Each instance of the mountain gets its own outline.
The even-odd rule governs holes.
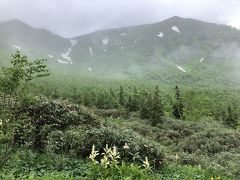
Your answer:
[[[202,82],[206,79],[212,79],[214,84],[215,79],[233,80],[237,80],[238,76],[238,67],[240,67],[240,31],[229,26],[212,23],[191,19],[180,18],[175,16],[164,21],[152,24],[103,30],[80,36],[69,39],[61,37],[46,30],[33,28],[18,20],[14,20],[0,23],[0,55],[12,52],[14,48],[20,48],[25,54],[36,57],[48,58],[50,63],[53,67],[57,66],[61,69],[70,69],[70,73],[96,74],[104,76],[117,78],[136,77],[143,77],[149,79],[154,79],[164,81],[188,81],[188,83]]]
[[[101,71],[112,76],[134,76],[146,74],[151,78],[165,80],[172,79],[183,80],[181,79],[193,80],[211,78],[215,79],[225,77],[229,79],[239,77],[235,67],[239,65],[240,57],[240,31],[229,26],[210,23],[192,19],[186,19],[178,17],[173,17],[164,21],[157,23],[131,27],[103,30],[73,38],[79,42],[73,49],[71,55],[75,62],[83,67],[90,67],[92,71]]]
[[[53,56],[60,57],[60,53],[66,51],[66,50],[70,45],[70,41],[67,39],[61,37],[46,30],[42,29],[33,28],[26,24],[18,20],[13,20],[9,21],[0,23],[0,43],[1,51],[0,53],[3,54],[8,57],[10,56],[10,53],[12,53],[17,49],[23,51],[25,54],[36,57],[46,58],[49,56],[47,55]]]

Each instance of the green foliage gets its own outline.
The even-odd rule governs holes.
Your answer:
[[[152,179],[148,173],[150,169],[150,167],[147,159],[146,157],[146,161],[143,162],[143,169],[139,166],[132,164],[130,165],[126,164],[123,160],[121,163],[121,157],[116,146],[113,146],[113,148],[109,148],[107,144],[105,148],[104,147],[104,152],[100,155],[93,144],[91,153],[89,157],[92,161],[91,172],[87,177],[89,179],[126,179],[124,178],[133,179]],[[97,157],[101,158],[98,162],[96,159]]]
[[[237,127],[239,124],[239,115],[237,111],[237,107],[232,107],[229,105],[227,109],[227,111],[224,115],[223,113],[223,123],[230,127],[234,129],[237,129]]]
[[[24,90],[28,83],[30,81],[34,79],[45,77],[49,75],[49,73],[44,62],[45,60],[41,59],[37,59],[33,61],[29,61],[28,57],[24,55],[21,54],[18,50],[13,56],[12,54],[11,66],[6,68],[2,68],[1,71],[1,83],[0,85],[1,89],[1,93],[10,95],[16,93],[17,89],[21,92]]]
[[[47,141],[47,137],[49,133],[55,130],[65,130],[72,126],[100,126],[101,122],[94,114],[83,106],[73,105],[63,101],[57,100],[52,101],[46,98],[41,97],[37,97],[31,102],[25,100],[25,99],[21,101],[21,105],[14,116],[18,117],[21,115],[25,115],[20,122],[21,122],[16,131],[14,137],[14,142],[18,144],[28,144],[39,150],[43,150]]]
[[[176,87],[176,102],[171,101],[174,94],[173,89],[162,86],[161,95],[157,85],[153,92],[153,84],[140,85],[130,81],[114,84],[109,85],[93,86],[97,81],[86,84],[77,85],[67,79],[59,83],[54,81],[39,81],[28,88],[29,95],[22,93],[26,88],[29,81],[47,76],[48,72],[42,61],[28,61],[27,57],[17,52],[13,57],[12,66],[2,70],[1,92],[0,139],[0,179],[54,179],[79,179],[87,177],[105,179],[172,179],[176,178],[183,179],[207,179],[221,175],[225,180],[226,176],[239,178],[239,157],[240,138],[238,126],[239,108],[233,104],[240,102],[240,95],[238,90],[206,89],[198,89],[183,87],[182,94]],[[83,159],[90,155],[93,143],[101,154],[107,144],[118,147],[120,156],[123,162],[115,166],[106,169],[98,166],[94,167]],[[143,171],[139,167],[145,159],[147,156],[152,169],[151,173]],[[175,110],[173,114],[176,118],[183,118],[183,103],[184,107],[184,121],[177,121],[166,117],[172,117],[172,106]],[[15,104],[14,108],[5,108],[2,103]],[[222,122],[231,128],[221,125]],[[101,156],[96,160],[101,162]],[[200,164],[201,169],[197,168]]]
[[[165,157],[171,161],[176,162],[175,154],[178,154],[179,157],[178,162],[182,164],[195,165],[197,166],[200,165],[205,169],[209,169],[232,176],[240,177],[238,171],[239,154],[240,140],[240,135],[239,131],[229,129],[225,127],[219,123],[210,119],[204,119],[197,122],[188,122],[169,120],[165,121],[156,132],[155,137],[157,141],[168,147],[170,153]]]
[[[160,92],[158,86],[156,86],[153,97],[152,102],[150,106],[150,122],[154,125],[155,125],[162,122],[163,121],[164,111],[163,106],[161,102],[160,94],[159,94]]]
[[[8,158],[8,154],[12,151],[12,147],[16,142],[17,135],[20,134],[23,129],[19,129],[19,127],[24,126],[27,131],[23,133],[26,135],[28,131],[32,128],[27,120],[22,122],[22,116],[25,116],[22,113],[15,117],[15,110],[21,106],[19,101],[23,96],[23,92],[26,87],[31,80],[40,78],[48,76],[49,74],[45,64],[44,65],[44,60],[38,59],[32,62],[24,55],[22,55],[18,50],[13,56],[12,54],[11,66],[6,68],[4,66],[1,70],[0,73],[0,143],[1,151],[0,160],[0,166],[4,165]],[[23,138],[19,138],[18,141],[21,142]]]
[[[183,115],[183,110],[184,106],[182,102],[180,91],[178,87],[178,86],[175,87],[176,93],[176,101],[173,105],[173,112],[172,112],[174,117],[177,119],[181,119]]]
[[[146,94],[146,96],[144,100],[143,99],[141,104],[140,111],[140,115],[141,119],[150,119],[151,115],[151,108],[150,110],[152,103],[152,98],[150,93],[148,94]]]
[[[66,153],[70,153],[74,156],[75,155],[79,156],[86,157],[90,154],[93,143],[99,150],[101,154],[107,143],[110,146],[115,146],[120,147],[119,151],[121,157],[125,160],[129,162],[142,162],[142,161],[146,155],[154,168],[159,169],[163,164],[163,157],[164,157],[161,146],[148,140],[134,132],[128,129],[122,129],[111,127],[103,127],[101,128],[82,129],[76,128],[72,128],[65,132],[55,131],[51,132],[48,139],[49,139],[47,147],[52,152],[60,152],[64,150]],[[122,147],[128,143],[129,149],[122,149]]]
[[[232,180],[233,178],[225,176],[221,174],[211,171],[207,171],[203,169],[199,166],[200,167],[196,167],[188,165],[183,166],[179,165],[170,165],[163,168],[162,172],[156,175],[156,179],[180,179],[197,180],[195,179],[207,180],[212,178],[216,179],[220,177],[221,179]]]
[[[122,106],[126,105],[125,104],[124,93],[123,88],[124,87],[120,86],[119,97],[119,104]]]
[[[129,111],[138,111],[139,109],[139,104],[140,106],[139,100],[140,96],[139,98],[139,93],[136,87],[134,85],[133,93],[132,97],[130,94],[128,100],[128,101],[126,106]]]
[[[0,179],[51,179],[55,178],[60,179],[75,179],[80,179],[85,176],[90,168],[87,162],[80,159],[66,157],[61,155],[45,153],[43,154],[37,153],[29,150],[23,149],[18,149],[18,151],[10,154],[10,160],[6,164],[0,171]]]

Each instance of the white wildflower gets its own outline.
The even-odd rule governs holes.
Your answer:
[[[130,149],[130,148],[126,142],[123,147],[123,149]]]
[[[91,155],[90,153],[89,157],[92,161],[93,162],[97,164],[98,162],[98,161],[94,159],[99,155],[98,151],[95,151],[95,145],[93,145],[92,148]]]
[[[149,169],[150,168],[150,164],[147,157],[145,157],[145,161],[143,161],[143,166],[145,169]]]

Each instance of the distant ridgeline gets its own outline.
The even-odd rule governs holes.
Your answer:
[[[64,38],[47,30],[34,28],[18,20],[13,20],[0,23],[0,64],[5,64],[10,57],[10,54],[14,53],[16,49],[31,57],[39,57],[48,59],[49,66],[62,73],[62,70],[73,75],[79,74],[90,75],[100,75],[104,77],[118,78],[122,79],[129,78],[143,78],[155,80],[159,80],[162,82],[180,82],[200,84],[207,80],[209,83],[224,82],[227,84],[238,84],[238,67],[240,67],[240,31],[229,26],[204,22],[192,19],[186,19],[178,17],[173,17],[163,21],[152,24],[120,28],[103,30],[80,36],[71,38]]]

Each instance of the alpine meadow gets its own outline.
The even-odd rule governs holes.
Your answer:
[[[0,33],[0,180],[24,179],[51,180],[85,179],[92,180],[240,180],[240,30],[225,23],[192,16],[187,17],[177,10],[175,14],[157,21],[141,21],[127,25],[119,23],[119,27],[107,25],[121,19],[116,15],[102,20],[103,25],[94,28],[87,23],[75,28],[80,35],[73,34],[68,37],[61,35],[60,31],[54,31],[49,27],[64,27],[58,24],[44,27],[44,22],[53,22],[54,11],[60,10],[56,2],[55,9],[48,18],[43,18],[37,27],[34,13],[25,21],[23,16],[4,19],[0,12]],[[77,4],[73,11],[101,16],[102,13],[79,9]],[[111,9],[108,0],[102,1],[106,8]],[[82,15],[91,24],[92,16]],[[45,1],[44,8],[50,7],[50,2]],[[127,7],[124,11],[119,4],[119,11],[127,13]],[[81,31],[86,25],[90,28],[85,32]],[[71,13],[63,10],[69,18]],[[34,4],[25,8],[35,8]],[[74,19],[68,21],[74,23]]]

